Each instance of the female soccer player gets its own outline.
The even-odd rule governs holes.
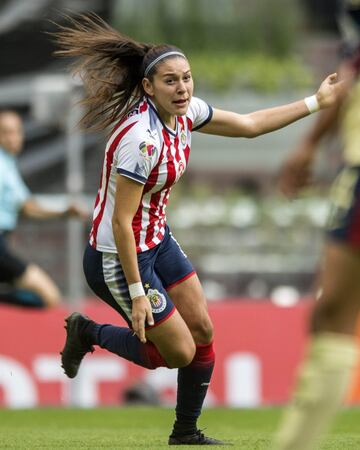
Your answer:
[[[296,149],[284,164],[279,184],[287,196],[294,196],[309,180],[316,152],[320,147],[323,138],[339,130],[343,141],[343,158],[344,166],[333,184],[330,199],[331,206],[320,276],[320,295],[312,314],[310,325],[311,338],[307,355],[300,370],[298,383],[293,395],[294,400],[286,412],[274,446],[275,450],[311,450],[329,425],[344,397],[351,373],[359,358],[359,350],[356,338],[356,324],[360,310],[360,81],[360,10],[359,1],[349,0],[346,5],[345,14],[341,16],[342,22],[345,26],[346,36],[352,36],[356,40],[347,41],[345,58],[339,69],[339,73],[346,79],[344,95],[339,97],[336,106],[320,113],[317,120]]]
[[[36,200],[32,198],[30,192],[24,183],[18,170],[16,162],[16,157],[22,149],[24,138],[22,119],[15,111],[3,110],[0,114],[0,301],[18,306],[48,308],[58,305],[61,299],[59,290],[51,278],[39,267],[35,264],[26,262],[13,253],[8,242],[8,237],[16,226],[19,213],[33,219],[47,219],[71,216],[84,217],[88,215],[75,205],[70,207],[63,211],[50,210],[41,206]]]
[[[330,106],[335,102],[339,88],[335,74],[328,76],[314,96],[286,105],[243,115],[213,108],[200,99],[193,96],[193,82],[189,62],[182,51],[170,45],[156,45],[140,43],[115,31],[99,18],[92,16],[73,21],[71,27],[63,27],[57,34],[60,55],[80,58],[74,70],[83,77],[86,90],[85,104],[89,109],[82,122],[86,126],[100,130],[113,126],[106,148],[99,190],[96,198],[90,240],[84,256],[84,270],[88,283],[96,294],[121,314],[130,328],[97,323],[75,312],[67,318],[67,338],[62,354],[62,364],[66,374],[71,378],[76,376],[83,356],[97,345],[146,368],[153,369],[162,366],[178,369],[178,388],[175,425],[169,439],[169,445],[220,445],[221,441],[207,437],[197,429],[197,422],[210,381],[215,361],[213,346],[213,327],[207,311],[206,301],[196,272],[166,224],[165,210],[172,187],[184,173],[189,159],[192,131],[231,137],[254,137],[284,127],[316,110]]]

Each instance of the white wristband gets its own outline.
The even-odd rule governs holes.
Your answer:
[[[304,100],[304,101],[310,113],[314,113],[320,110],[320,106],[318,101],[316,95],[311,95],[313,96],[307,97]]]
[[[145,296],[145,292],[143,286],[141,282],[139,282],[131,284],[128,286],[130,297],[132,300],[137,297],[141,296]]]

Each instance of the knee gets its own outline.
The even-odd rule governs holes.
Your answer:
[[[184,367],[190,364],[194,358],[196,349],[195,344],[184,347],[175,349],[172,353],[167,359],[166,361],[169,368],[179,368]]]
[[[193,337],[196,344],[208,344],[212,342],[213,340],[213,326],[209,318],[207,316],[207,318],[201,321],[200,321],[194,325],[192,330],[191,331]]]

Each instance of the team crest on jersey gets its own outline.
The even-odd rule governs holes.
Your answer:
[[[147,297],[149,298],[151,305],[153,314],[154,313],[159,313],[163,311],[166,307],[167,302],[166,301],[166,297],[156,289],[149,289],[147,292]]]
[[[182,131],[180,136],[180,140],[182,145],[185,146],[187,142],[187,137],[185,132],[183,131]]]
[[[153,155],[155,150],[155,146],[152,144],[144,141],[139,145],[139,149],[141,154],[145,159],[150,160]]]

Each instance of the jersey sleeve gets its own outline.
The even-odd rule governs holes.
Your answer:
[[[159,146],[157,142],[146,134],[135,132],[137,131],[126,134],[121,141],[117,150],[117,155],[116,168],[118,173],[134,180],[142,184],[146,184],[148,177],[158,161],[159,157]]]
[[[192,131],[196,131],[208,123],[211,119],[213,114],[213,110],[211,106],[201,99],[196,97],[192,97],[189,107],[188,116],[192,122]]]

